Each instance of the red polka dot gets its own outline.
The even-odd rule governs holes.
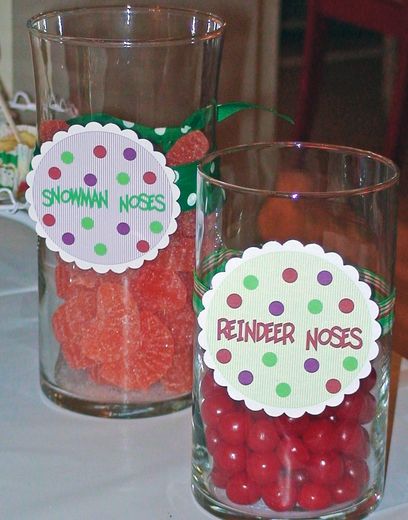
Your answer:
[[[242,299],[240,295],[239,294],[231,293],[227,298],[226,302],[229,307],[235,309],[240,307],[242,303]]]
[[[298,277],[298,274],[296,270],[292,268],[286,268],[282,273],[282,277],[284,281],[288,283],[292,283],[296,281]]]
[[[338,393],[341,389],[341,384],[339,380],[335,379],[331,379],[326,382],[326,389],[329,393],[334,394]]]
[[[145,183],[151,185],[155,183],[157,179],[156,175],[154,172],[150,171],[146,172],[145,172],[143,176],[143,179]]]
[[[354,310],[354,303],[351,299],[345,298],[340,301],[338,306],[340,311],[343,313],[347,314],[350,313]]]
[[[231,352],[227,349],[221,349],[217,351],[216,356],[217,361],[223,364],[226,364],[230,362],[232,358],[232,356]]]
[[[58,180],[61,176],[61,170],[57,167],[51,167],[50,169],[49,167],[48,173],[49,177],[54,180]]]
[[[54,225],[56,221],[54,216],[51,214],[45,214],[42,219],[44,224],[45,225],[49,227],[53,226]]]
[[[107,151],[105,147],[101,145],[98,145],[94,147],[93,152],[95,156],[96,157],[101,159],[105,157],[107,153]]]
[[[150,247],[148,242],[144,240],[141,240],[137,242],[136,247],[138,251],[142,253],[147,253],[145,252],[149,251]]]

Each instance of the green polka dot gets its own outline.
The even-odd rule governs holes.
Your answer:
[[[94,221],[92,218],[88,217],[84,217],[81,221],[81,224],[84,229],[89,230],[93,228],[94,226]]]
[[[107,252],[107,248],[105,244],[99,243],[94,246],[94,252],[99,256],[104,256]]]
[[[154,221],[150,223],[150,231],[153,233],[160,233],[163,229],[163,225],[158,221]]]
[[[321,301],[316,299],[309,301],[308,305],[308,309],[311,314],[320,314],[323,309],[323,305]]]
[[[288,397],[291,393],[291,388],[289,384],[285,383],[281,383],[276,386],[276,394],[280,397]]]
[[[71,152],[67,151],[64,151],[61,155],[61,159],[64,164],[71,164],[74,160],[74,156]]]
[[[259,281],[257,277],[253,275],[249,275],[245,277],[243,281],[243,284],[246,289],[253,290],[257,288],[259,284]]]
[[[273,367],[277,362],[277,357],[275,353],[271,352],[267,352],[263,355],[262,360],[263,364],[268,367]]]
[[[125,172],[121,172],[117,174],[116,178],[117,182],[121,185],[125,185],[129,184],[130,180],[130,176],[126,173]]]
[[[345,370],[349,371],[353,371],[357,369],[358,367],[358,361],[355,357],[351,356],[347,357],[343,360],[343,366]]]

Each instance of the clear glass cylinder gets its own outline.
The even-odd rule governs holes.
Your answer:
[[[139,137],[150,140],[154,150],[165,154],[168,166],[176,170],[175,181],[180,190],[181,213],[177,218],[177,229],[170,237],[170,245],[160,250],[156,259],[145,261],[141,268],[101,274],[91,269],[84,270],[75,263],[62,260],[61,256],[47,247],[43,238],[39,239],[39,270],[40,366],[42,391],[55,403],[78,412],[109,417],[134,417],[167,413],[189,406],[191,399],[194,314],[191,304],[194,261],[195,205],[195,161],[214,147],[217,87],[225,22],[216,16],[191,10],[126,6],[85,8],[50,12],[36,16],[28,22],[33,56],[40,144],[52,140],[56,132],[95,121],[102,125],[113,123],[123,130],[135,130]],[[97,180],[88,176],[87,185],[92,187]],[[122,224],[119,233],[126,234],[130,229]],[[118,182],[128,182],[122,177]]]
[[[386,456],[387,418],[394,291],[397,167],[389,160],[368,152],[342,147],[305,143],[262,143],[223,150],[209,155],[199,166],[197,213],[197,267],[195,285],[195,303],[199,326],[194,379],[192,487],[196,499],[204,508],[223,518],[289,519],[362,518],[376,508],[383,494]],[[370,309],[368,322],[363,322],[363,308]],[[361,294],[371,302],[358,307]],[[365,327],[376,332],[365,336]],[[371,352],[362,357],[364,348]]]

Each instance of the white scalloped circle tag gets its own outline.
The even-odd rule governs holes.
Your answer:
[[[212,281],[212,288],[203,295],[203,309],[198,319],[201,330],[198,340],[204,351],[204,363],[214,371],[215,381],[226,388],[232,399],[244,401],[250,410],[263,410],[270,416],[286,415],[299,418],[305,413],[320,414],[326,406],[338,406],[347,394],[358,391],[361,379],[367,377],[371,370],[371,362],[378,354],[377,340],[381,333],[381,325],[376,321],[379,306],[371,299],[371,288],[364,282],[360,281],[358,271],[353,267],[345,264],[338,254],[331,252],[327,253],[317,244],[302,244],[294,240],[284,243],[268,242],[261,248],[250,248],[244,251],[242,258],[233,258],[228,261],[223,272],[216,274]]]
[[[54,251],[58,251],[63,260],[76,263],[82,270],[91,268],[100,273],[104,273],[110,270],[119,273],[129,268],[140,268],[146,260],[153,260],[160,250],[169,245],[169,236],[177,229],[176,218],[180,212],[178,201],[180,193],[175,183],[175,172],[166,165],[165,157],[155,150],[149,140],[139,139],[134,130],[121,130],[117,125],[92,122],[85,126],[73,125],[66,131],[57,132],[51,141],[45,142],[32,162],[33,169],[26,178],[29,186],[26,196],[30,205],[29,215],[36,223],[37,234],[45,238],[47,247]]]

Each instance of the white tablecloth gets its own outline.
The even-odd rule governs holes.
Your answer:
[[[36,238],[23,213],[17,213],[13,220],[0,217],[0,466],[0,518],[7,520],[119,520],[127,519],[144,520],[197,520],[214,518],[195,504],[190,489],[190,445],[191,425],[190,410],[157,418],[128,420],[111,420],[83,416],[60,409],[42,396],[38,383],[37,326]],[[408,364],[402,364],[401,374],[391,448],[385,497],[380,507],[370,518],[374,520],[408,520]]]

